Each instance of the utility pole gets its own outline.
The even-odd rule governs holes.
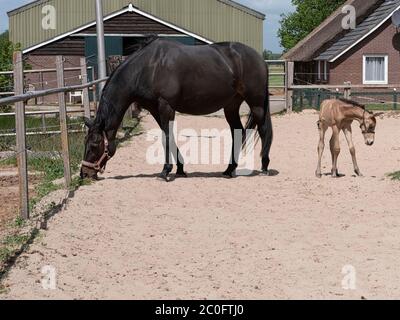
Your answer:
[[[98,62],[98,79],[102,79],[107,77],[106,66],[105,42],[104,34],[103,13],[102,0],[96,0],[96,12],[97,34],[97,40]],[[104,87],[103,82],[99,84],[99,95],[100,97]]]

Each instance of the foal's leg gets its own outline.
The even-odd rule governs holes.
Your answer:
[[[332,177],[338,177],[339,175],[338,171],[337,164],[338,157],[340,153],[340,144],[339,135],[340,131],[337,126],[333,126],[332,128],[333,132],[332,139],[331,137],[330,145],[332,156],[332,164],[333,162],[332,171]]]
[[[232,177],[234,173],[238,166],[239,155],[241,151],[241,147],[245,140],[245,131],[243,125],[241,121],[239,112],[240,106],[243,101],[236,101],[233,105],[224,109],[225,115],[231,129],[232,141],[232,152],[231,161],[227,169],[223,174],[223,175],[228,177]],[[241,132],[240,146],[238,146],[237,135],[235,134],[236,130],[240,130]]]
[[[356,155],[355,147],[352,138],[352,131],[351,124],[350,124],[343,129],[347,142],[349,146],[350,151],[352,158],[353,163],[355,172],[357,176],[362,176],[362,175],[358,166]]]
[[[316,177],[321,178],[322,176],[321,166],[322,164],[322,158],[325,146],[325,135],[328,127],[321,121],[319,121],[318,124],[318,128],[320,136],[320,139],[318,147],[318,164],[316,172]]]

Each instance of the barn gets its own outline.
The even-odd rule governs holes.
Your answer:
[[[130,48],[144,37],[151,34],[193,45],[204,44],[223,41],[237,41],[247,44],[261,53],[263,46],[263,23],[266,15],[230,0],[103,0],[106,53],[107,57],[119,57],[128,55]],[[10,39],[15,43],[20,43],[26,60],[33,69],[55,68],[55,55],[63,55],[65,59],[65,67],[75,67],[80,65],[80,58],[85,57],[89,65],[96,69],[97,65],[97,56],[95,10],[95,0],[38,0],[8,12],[9,22]],[[50,73],[28,75],[28,81],[34,89],[47,89],[55,86],[55,73]],[[66,85],[71,85],[79,82],[77,71],[68,71],[65,76]],[[56,97],[48,97],[46,102],[55,102]]]
[[[344,5],[351,5],[355,8],[356,20],[356,28],[347,30],[343,28],[342,22],[348,12],[343,12],[341,7],[329,17],[317,28],[296,46],[285,54],[284,58],[294,63],[294,82],[301,85],[310,84],[342,85],[347,82],[356,85],[375,86],[382,87],[400,84],[400,40],[399,27],[393,23],[393,15],[400,10],[400,0],[389,1],[379,0],[349,0]]]

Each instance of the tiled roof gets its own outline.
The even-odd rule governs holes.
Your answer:
[[[343,53],[348,50],[352,47],[359,41],[365,37],[369,34],[390,17],[400,6],[400,0],[392,0],[390,1],[386,1],[379,7],[353,30],[348,33],[336,42],[328,49],[319,55],[315,60],[326,60],[330,61],[335,60]]]

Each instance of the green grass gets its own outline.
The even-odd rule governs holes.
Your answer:
[[[284,86],[285,84],[284,76],[275,75],[271,75],[269,78],[269,86]]]
[[[269,79],[269,85],[272,86],[284,86],[285,82],[285,76],[281,75],[273,75],[273,73],[284,73],[284,66],[280,64],[271,64],[273,65],[269,65],[269,70],[270,74]]]
[[[395,110],[393,104],[367,104],[367,109],[371,111],[390,111]],[[400,112],[400,105],[397,107]]]
[[[393,173],[392,173],[388,175],[392,180],[399,180],[400,182],[400,171],[398,171]]]

